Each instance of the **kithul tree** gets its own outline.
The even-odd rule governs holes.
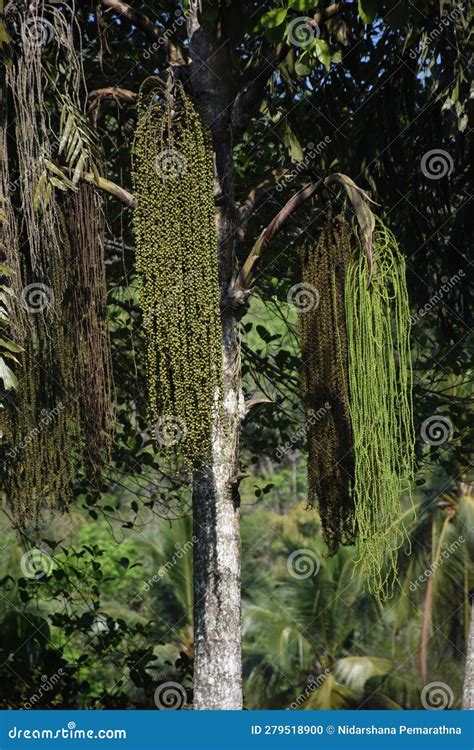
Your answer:
[[[135,209],[137,269],[141,279],[140,301],[147,340],[148,408],[161,444],[174,443],[193,478],[195,669],[194,708],[241,709],[241,648],[240,648],[239,430],[250,404],[245,405],[241,386],[239,322],[259,265],[270,243],[303,204],[322,206],[321,239],[302,251],[301,283],[320,285],[323,273],[331,296],[324,297],[325,333],[340,366],[325,374],[318,366],[324,359],[316,335],[319,321],[301,319],[301,348],[309,355],[301,389],[311,425],[312,410],[318,406],[321,382],[327,378],[331,406],[324,428],[330,451],[321,455],[321,440],[314,432],[308,432],[310,500],[319,503],[328,545],[333,552],[339,544],[361,540],[361,561],[374,592],[382,596],[393,581],[394,554],[404,535],[396,522],[400,491],[411,478],[410,368],[407,355],[407,308],[403,266],[392,235],[374,222],[366,195],[343,175],[315,174],[313,168],[298,170],[307,183],[286,202],[250,250],[245,225],[277,177],[292,170],[284,167],[237,208],[235,197],[234,152],[250,127],[274,76],[302,75],[302,66],[330,63],[353,12],[336,3],[316,12],[305,3],[259,10],[257,36],[264,49],[252,53],[252,65],[240,73],[233,64],[234,50],[248,32],[235,21],[242,16],[240,3],[168,4],[157,23],[121,2],[102,0],[106,20],[119,17],[145,37],[144,59],[156,57],[163,81],[138,79],[138,92],[111,86],[93,91],[89,99],[93,119],[98,120],[112,101],[138,104],[133,164],[134,195],[104,178],[94,136],[75,97],[82,84],[59,80],[55,92],[59,159],[52,158],[46,122],[34,123],[15,91],[31,91],[40,101],[42,53],[32,52],[23,36],[38,20],[59,29],[66,12],[19,4],[5,26],[4,50],[11,68],[9,87],[27,126],[39,131],[31,144],[18,132],[25,175],[33,164],[32,178],[23,180],[22,207],[30,222],[20,229],[30,233],[24,259],[20,253],[11,250],[10,266],[14,267],[18,299],[26,286],[36,283],[54,290],[53,300],[66,300],[72,284],[57,252],[44,255],[48,243],[54,248],[87,199],[89,212],[100,215],[87,190],[94,184]],[[96,436],[77,444],[97,445],[93,465],[107,452],[111,379],[106,376],[94,391],[93,410],[79,404],[74,419],[62,423],[61,441],[74,441],[74,433]],[[79,375],[60,347],[46,348],[44,359],[51,383],[46,401],[29,420],[33,426],[44,409],[54,409],[73,392]],[[390,334],[379,359],[377,351],[369,351],[370,365],[385,376],[373,402],[356,389],[365,363],[353,343],[373,326],[380,337]],[[103,256],[84,231],[81,242],[87,258],[82,277],[91,279],[97,300],[103,299]],[[99,353],[107,374],[108,344],[98,322],[89,321],[81,340],[84,367]],[[375,449],[367,454],[358,453],[364,426],[376,403],[382,417],[376,434],[382,437],[382,459]],[[47,305],[35,326],[62,325],[65,331],[73,310],[85,310],[78,298],[60,324]],[[70,464],[60,470],[61,486],[46,482],[51,504],[70,482]],[[53,467],[59,442],[47,430],[45,454]],[[68,34],[73,23],[70,19],[60,36],[66,61],[72,55]],[[36,491],[44,480],[40,464],[28,483]],[[397,295],[396,327],[393,329],[389,310],[391,295]],[[401,367],[394,367],[393,341],[401,346]],[[5,223],[14,249],[16,224]],[[14,436],[18,418],[8,417],[9,434]],[[386,549],[393,561],[388,573],[383,568]],[[39,327],[32,340],[39,348],[44,338]],[[20,524],[29,510],[16,505]],[[331,467],[331,483],[324,482],[324,467]],[[392,420],[395,404],[402,402],[402,411]],[[60,373],[60,389],[53,385],[53,374]],[[14,215],[16,205],[6,206],[5,215]],[[348,203],[341,200],[340,188],[345,187]],[[68,204],[83,195],[81,207]],[[371,487],[378,501],[370,507]],[[289,119],[288,140],[295,144]],[[381,523],[385,533],[373,538]],[[178,24],[171,11],[180,10]]]

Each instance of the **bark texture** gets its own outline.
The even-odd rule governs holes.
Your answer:
[[[240,381],[240,345],[237,322],[233,310],[227,308],[222,311],[223,337],[223,373],[224,407],[223,414],[215,413],[212,438],[212,458],[209,465],[195,475],[193,487],[194,577],[194,710],[238,710],[242,708],[240,550],[239,500],[235,477],[238,471],[238,433],[244,407]],[[188,19],[191,64],[190,79],[194,97],[212,130],[215,159],[215,186],[216,220],[219,248],[220,281],[224,298],[232,277],[234,256],[233,247],[235,220],[233,157],[230,115],[233,92],[232,68],[228,44],[221,28],[215,23],[201,24],[196,11]]]
[[[216,418],[212,443],[213,449],[212,464],[195,476],[193,491],[193,530],[196,541],[194,547],[194,709],[238,710],[242,707],[240,547],[240,519],[238,495],[233,479],[236,473],[238,456],[238,433],[243,404],[239,383],[240,361],[235,357],[238,344],[236,325],[231,315],[224,315],[224,361],[226,373],[224,411],[221,419]]]
[[[469,635],[467,647],[464,681],[463,689],[462,708],[465,710],[474,710],[474,598],[471,607],[471,618]]]

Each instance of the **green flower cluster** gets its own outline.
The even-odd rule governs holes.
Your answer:
[[[391,595],[396,574],[397,551],[406,537],[402,519],[401,496],[405,491],[409,497],[414,471],[414,435],[412,418],[412,373],[410,353],[410,311],[405,276],[405,263],[393,235],[381,222],[377,221],[373,242],[373,275],[369,283],[367,259],[363,252],[352,259],[346,275],[345,304],[349,351],[350,406],[355,450],[355,478],[354,489],[360,566],[363,570],[371,592],[380,598]]]
[[[134,150],[134,193],[136,198],[135,221],[137,270],[141,278],[140,301],[147,344],[147,376],[150,419],[157,424],[156,437],[161,445],[174,445],[190,467],[202,462],[209,452],[213,417],[221,401],[222,355],[222,340],[218,262],[213,185],[213,161],[210,137],[191,101],[179,83],[162,103],[157,86],[148,86],[140,95],[138,103],[138,120]],[[176,433],[170,437],[170,426]]]

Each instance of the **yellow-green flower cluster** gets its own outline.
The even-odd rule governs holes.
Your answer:
[[[190,466],[202,461],[209,450],[213,417],[221,398],[222,363],[219,278],[213,185],[213,164],[210,137],[193,105],[181,85],[177,84],[165,102],[159,100],[157,87],[149,88],[139,96],[138,120],[134,150],[134,191],[136,199],[135,217],[137,270],[141,278],[140,302],[147,345],[147,374],[150,417],[157,426],[158,443],[175,445]],[[162,424],[176,426],[175,439],[169,440],[159,432]]]

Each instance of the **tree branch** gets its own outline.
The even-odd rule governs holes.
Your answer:
[[[126,206],[135,209],[136,203],[134,196],[122,187],[102,177],[97,177],[92,173],[84,173],[81,179],[108,193],[116,198]]]
[[[144,33],[153,41],[157,41],[161,34],[161,29],[154,24],[148,17],[132,8],[121,0],[101,0],[103,6],[108,10],[112,10],[130,23],[138,28]]]
[[[239,273],[232,281],[223,302],[233,307],[239,307],[245,303],[250,293],[250,287],[254,277],[256,267],[263,253],[271,242],[277,235],[286,221],[303,202],[312,197],[322,184],[322,179],[315,183],[311,183],[305,186],[295,194],[291,198],[276,215],[270,223],[263,231],[251,250]]]
[[[115,105],[116,109],[120,109],[120,102],[127,104],[132,104],[138,99],[138,94],[129,90],[117,87],[105,87],[90,92],[88,96],[88,111],[95,125],[101,116]]]
[[[161,44],[166,50],[167,58],[170,64],[176,66],[186,66],[186,62],[184,58],[179,44],[176,39],[173,41],[174,33],[169,32],[162,24],[157,25],[142,13],[140,13],[121,0],[101,0],[102,4],[107,10],[111,10],[119,15],[126,20],[132,25],[138,28],[153,42],[152,47],[153,50],[157,50]],[[147,60],[150,56],[149,50],[143,54]]]
[[[88,98],[94,100],[91,106],[93,106],[97,99],[110,98],[114,100],[121,100],[127,103],[133,103],[138,98],[138,94],[132,91],[118,87],[112,86],[97,89],[90,92],[89,91]]]

